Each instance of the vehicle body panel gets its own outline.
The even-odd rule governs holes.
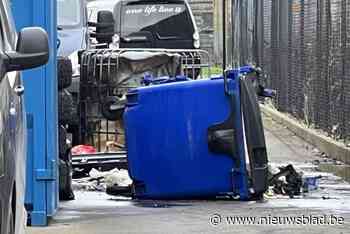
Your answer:
[[[57,93],[56,50],[57,39],[56,0],[11,0],[11,6],[15,20],[16,28],[19,32],[23,27],[36,26],[42,27],[48,33],[50,58],[46,66],[28,71],[22,72],[25,91],[25,101],[27,125],[27,146],[26,181],[25,202],[27,210],[29,214],[29,221],[31,225],[47,225],[48,217],[54,215],[58,208],[58,186],[57,181],[58,173],[56,169],[58,154],[57,137]]]
[[[74,3],[75,10],[71,14],[71,18],[73,14],[74,16],[78,20],[74,23],[68,23],[62,19],[67,17],[64,12],[67,12],[68,8],[72,6],[66,3],[69,2],[66,0],[58,0],[58,37],[60,41],[59,44],[58,55],[63,56],[68,56],[81,49],[86,49],[89,43],[89,38],[87,28],[87,15],[86,4],[85,0],[79,0],[69,1],[70,4]]]
[[[0,104],[0,188],[1,186],[0,195],[1,228],[0,233],[7,233],[10,229],[10,212],[14,211],[15,227],[16,234],[24,233],[24,226],[26,223],[26,214],[24,208],[25,178],[26,150],[26,138],[25,131],[26,127],[23,97],[15,92],[16,88],[21,87],[23,84],[19,72],[13,72],[5,73],[5,71],[0,71],[1,76],[0,79],[0,91],[1,95]],[[0,53],[4,54],[8,51],[14,51],[17,38],[17,36],[8,2],[4,0],[0,2],[0,9],[1,27],[3,34],[1,39]]]
[[[60,42],[59,50],[58,51],[58,55],[63,56],[68,56],[72,54],[78,50],[87,48],[87,42],[86,40],[87,28],[85,27],[77,29],[63,29],[62,31],[58,31],[58,35]]]
[[[97,22],[97,12],[103,10],[108,10],[113,12],[115,20],[115,33],[120,36],[119,48],[155,48],[178,49],[194,49],[194,43],[193,35],[198,31],[195,22],[191,9],[187,1],[182,0],[164,1],[157,1],[153,0],[145,1],[123,0],[105,0],[92,2],[88,4],[88,11],[91,16],[89,20],[93,22]],[[145,38],[141,40],[127,41],[131,38]]]

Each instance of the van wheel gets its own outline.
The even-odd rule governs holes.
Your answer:
[[[72,179],[73,171],[71,154],[68,150],[66,153],[65,159],[60,159],[59,168],[59,198],[61,201],[74,200],[75,198],[74,193],[72,187]]]
[[[58,85],[58,89],[61,90],[67,88],[71,85],[72,81],[72,64],[70,59],[66,57],[61,57],[61,56],[57,58],[57,71]]]
[[[67,132],[64,126],[60,125],[59,128],[59,158],[63,159],[65,154],[66,154],[67,150],[69,150],[69,147],[67,143]]]

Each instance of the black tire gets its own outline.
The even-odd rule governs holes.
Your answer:
[[[63,127],[65,126],[60,125],[59,128],[59,158],[65,160],[65,157],[66,153],[69,149],[69,147],[67,143],[67,130]]]
[[[62,89],[64,90],[59,91],[58,104],[58,109],[59,117],[58,115],[59,122],[60,124],[65,125],[77,125],[79,121],[78,122],[78,117],[77,104],[75,103],[73,98],[71,94],[66,89]]]
[[[57,58],[57,73],[58,85],[58,89],[61,90],[69,87],[72,83],[72,64],[70,59],[66,57],[61,57],[61,56]]]
[[[59,196],[60,200],[74,200],[75,198],[72,187],[72,180],[73,170],[71,158],[71,155],[69,151],[67,151],[65,156],[66,160],[64,160],[60,159],[59,168]]]

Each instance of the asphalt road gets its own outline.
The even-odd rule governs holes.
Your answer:
[[[27,234],[50,234],[57,233],[74,234],[151,233],[267,233],[343,233],[350,233],[350,185],[341,178],[336,176],[332,173],[326,173],[319,170],[321,164],[337,164],[297,137],[282,126],[265,117],[266,138],[268,146],[270,164],[272,168],[292,163],[298,171],[302,171],[306,174],[313,174],[322,175],[319,189],[302,197],[291,199],[287,197],[275,196],[270,196],[263,202],[215,201],[159,201],[138,202],[123,198],[111,197],[103,193],[91,192],[76,192],[77,199],[74,201],[61,203],[59,213],[51,220],[49,228],[28,228]],[[250,225],[236,224],[241,221],[246,222],[258,222],[259,224]]]

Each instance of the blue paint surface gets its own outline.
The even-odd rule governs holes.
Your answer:
[[[29,210],[30,220],[32,225],[39,226],[47,225],[48,217],[54,215],[58,207],[58,176],[57,163],[58,157],[57,134],[57,100],[56,55],[57,34],[56,11],[56,0],[12,0],[12,9],[18,31],[23,27],[38,26],[42,27],[48,32],[50,47],[50,60],[46,66],[32,70],[23,73],[23,77],[25,86],[25,97],[28,125],[27,175],[26,204],[32,210]]]
[[[224,91],[224,80],[217,78],[209,80],[185,81],[139,88],[130,92],[128,96],[128,106],[124,118],[125,123],[128,154],[129,173],[136,184],[136,196],[140,198],[163,199],[176,199],[196,197],[208,197],[225,194],[237,194],[243,200],[248,198],[248,188],[243,135],[242,118],[240,106],[240,100],[238,72],[229,73],[229,83],[230,95],[226,95]],[[231,127],[236,130],[237,154],[234,159],[229,155],[214,154],[208,150],[208,128],[213,125],[221,123],[228,119],[232,110],[234,114],[234,120]],[[240,167],[236,169],[238,159]]]

